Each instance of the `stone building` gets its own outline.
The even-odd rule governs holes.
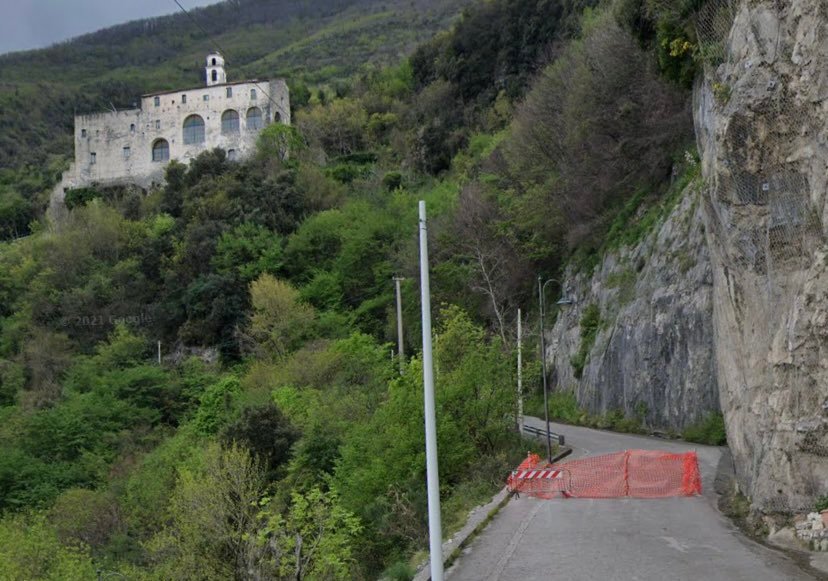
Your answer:
[[[290,109],[288,88],[284,80],[227,82],[223,58],[218,52],[208,55],[206,65],[206,86],[189,89],[151,93],[142,96],[139,108],[75,116],[74,126],[74,160],[55,192],[53,201],[62,201],[66,190],[94,185],[116,185],[133,184],[143,187],[162,182],[165,168],[171,159],[187,163],[203,151],[219,147],[224,149],[231,160],[241,159],[253,151],[259,130],[273,122],[290,124]]]

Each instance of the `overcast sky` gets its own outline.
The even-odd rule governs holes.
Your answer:
[[[57,42],[109,26],[137,19],[169,14],[180,10],[173,0],[0,0],[0,53],[44,47]],[[184,7],[188,8],[217,3],[218,0],[179,0]]]

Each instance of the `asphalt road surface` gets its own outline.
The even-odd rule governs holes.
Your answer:
[[[703,484],[703,496],[687,498],[649,499],[564,499],[542,500],[523,495],[510,501],[446,573],[450,581],[514,580],[625,581],[731,581],[798,580],[813,579],[782,554],[751,541],[738,531],[717,509],[713,483],[721,453],[719,448],[554,424],[552,430],[563,434],[574,450],[571,458],[595,455],[629,449],[648,449],[681,452],[697,449]],[[542,420],[526,417],[527,425],[544,428]]]

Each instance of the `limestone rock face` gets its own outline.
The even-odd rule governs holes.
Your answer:
[[[738,479],[756,508],[768,512],[800,510],[812,507],[815,497],[828,493],[828,262],[826,246],[828,170],[828,5],[822,0],[753,0],[734,4],[732,30],[722,39],[724,62],[712,62],[694,94],[694,114],[704,176],[703,211],[712,266],[714,323],[718,386]]]
[[[691,185],[663,223],[636,245],[608,254],[592,274],[575,274],[570,270],[564,280],[564,295],[575,300],[574,305],[562,307],[553,328],[547,334],[547,360],[552,363],[554,389],[575,391],[579,403],[595,414],[621,409],[629,417],[641,417],[652,428],[680,430],[719,408],[712,314],[712,274],[700,206],[701,192],[698,183]],[[601,327],[580,379],[576,378],[570,360],[580,348],[580,323],[584,310],[591,304],[597,305],[601,313]],[[551,290],[546,301],[555,303]]]

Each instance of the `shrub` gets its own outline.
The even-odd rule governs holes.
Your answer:
[[[682,436],[686,441],[709,445],[718,446],[726,444],[726,433],[723,415],[720,413],[711,413],[701,421],[689,426],[683,431]]]
[[[570,362],[574,370],[575,377],[580,379],[592,348],[594,346],[601,320],[599,307],[593,303],[586,308],[582,316],[580,323],[580,331],[581,341],[578,353],[571,358]]]

